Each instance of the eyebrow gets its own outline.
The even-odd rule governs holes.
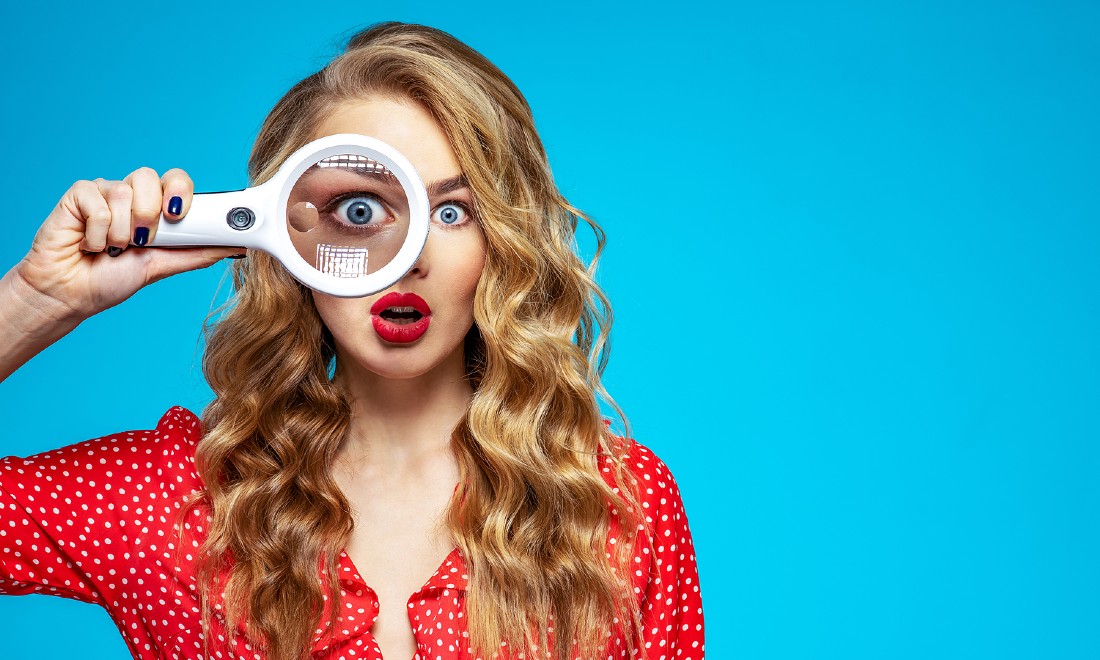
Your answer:
[[[436,181],[427,185],[426,188],[429,197],[435,197],[457,191],[458,190],[469,187],[469,183],[464,175],[460,174],[453,177]]]

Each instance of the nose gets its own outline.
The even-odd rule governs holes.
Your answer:
[[[421,279],[427,276],[429,270],[430,256],[433,243],[432,236],[430,232],[419,257],[412,267],[405,275],[402,280],[412,279]]]

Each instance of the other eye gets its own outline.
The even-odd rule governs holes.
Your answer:
[[[465,205],[455,202],[447,202],[436,207],[432,213],[432,219],[444,225],[455,225],[464,223],[469,219],[470,213]]]
[[[362,226],[382,223],[388,216],[386,209],[378,199],[372,196],[356,195],[343,200],[334,208],[333,213],[338,222],[345,222],[355,226]]]

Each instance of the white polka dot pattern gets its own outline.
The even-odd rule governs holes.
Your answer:
[[[178,517],[184,498],[202,487],[194,466],[194,451],[202,432],[198,418],[179,406],[166,412],[154,430],[120,433],[29,457],[0,459],[0,594],[51,594],[103,605],[122,632],[134,658],[204,659],[195,571],[196,557],[210,519],[196,510],[182,522],[182,541]],[[634,442],[629,457],[641,487],[646,532],[652,540],[653,553],[643,541],[635,544],[633,581],[643,617],[645,657],[651,660],[698,660],[704,657],[703,615],[694,550],[679,492],[668,467],[646,448]],[[418,646],[414,660],[456,660],[470,657],[465,617],[466,565],[456,547],[427,582],[408,599],[408,614]],[[378,615],[378,596],[363,580],[345,552],[340,555],[342,610],[334,635],[316,631],[311,657],[354,660],[383,660],[369,629]],[[243,628],[227,631],[220,601],[216,602],[208,658],[263,660],[263,655],[244,639]],[[626,658],[621,637],[608,642],[607,659]],[[614,527],[609,543],[617,543],[621,534]]]

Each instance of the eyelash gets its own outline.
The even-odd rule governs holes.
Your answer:
[[[340,231],[348,233],[359,233],[373,231],[377,231],[381,223],[372,225],[354,226],[335,220],[330,217],[332,213],[340,204],[349,199],[368,197],[374,199],[385,208],[391,217],[393,216],[390,206],[383,198],[373,192],[363,191],[352,191],[335,196],[329,200],[319,211],[324,220],[334,226]]]
[[[467,216],[467,220],[461,223],[449,225],[441,222],[435,223],[447,231],[457,229],[476,222],[479,218],[469,203],[456,199],[442,200],[431,209],[430,215],[434,215],[439,208],[448,205],[461,207]],[[329,200],[320,211],[327,218],[337,206],[346,200],[358,197],[372,197],[389,210],[389,205],[376,194],[365,191],[352,191],[337,196]],[[339,229],[350,232],[359,232],[375,230],[375,226],[371,225],[356,227],[339,222],[334,222]]]

